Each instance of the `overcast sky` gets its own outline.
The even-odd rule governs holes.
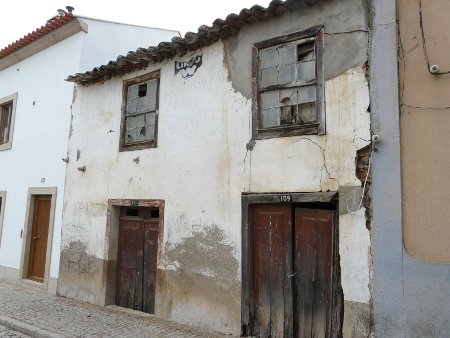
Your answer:
[[[228,13],[237,13],[243,8],[248,8],[257,3],[265,7],[269,4],[271,0],[227,0],[223,1],[185,0],[126,0],[122,1],[116,0],[13,0],[1,0],[0,5],[0,49],[29,33],[44,24],[48,19],[57,14],[57,8],[65,9],[68,4],[75,8],[74,14],[107,20],[140,25],[178,30],[183,36],[186,31],[192,31],[196,32],[198,27],[203,24],[211,25],[216,18],[225,18]]]

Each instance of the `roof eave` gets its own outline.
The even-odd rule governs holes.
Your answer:
[[[74,19],[54,30],[44,35],[37,39],[0,59],[0,71],[5,69],[37,53],[82,31],[84,32],[88,32],[88,27],[87,23],[75,17]]]
[[[244,8],[237,14],[231,13],[224,20],[216,19],[211,26],[204,25],[200,26],[197,33],[187,32],[183,38],[179,37],[175,37],[169,42],[163,42],[158,45],[147,48],[140,48],[136,51],[131,51],[125,56],[121,55],[115,60],[87,72],[74,74],[69,76],[66,81],[73,82],[84,85],[94,84],[98,82],[106,81],[115,76],[139,70],[144,68],[150,64],[158,63],[164,60],[170,59],[176,56],[182,56],[189,52],[195,51],[212,44],[220,40],[225,40],[233,36],[237,35],[242,27],[283,15],[285,12],[298,10],[307,6],[312,6],[324,0],[272,0],[269,5],[265,8],[258,5],[253,6],[249,9]]]

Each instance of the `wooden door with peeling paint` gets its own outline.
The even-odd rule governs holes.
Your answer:
[[[118,253],[117,258],[116,287],[116,292],[115,301],[116,305],[149,313],[154,313],[155,305],[156,277],[159,225],[159,213],[157,209],[145,208],[137,208],[127,207],[121,209],[119,223]]]
[[[316,209],[296,208],[289,204],[260,204],[251,206],[250,221],[252,232],[252,268],[253,266],[251,296],[253,305],[251,311],[252,323],[251,333],[256,337],[266,338],[291,337],[327,337],[331,335],[333,239],[333,211]]]

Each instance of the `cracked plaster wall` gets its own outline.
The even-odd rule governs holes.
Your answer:
[[[165,200],[164,225],[164,261],[158,261],[157,316],[229,333],[240,333],[241,192],[293,192],[340,191],[343,200],[357,201],[361,183],[355,175],[355,159],[357,150],[369,144],[369,97],[364,65],[367,60],[367,34],[360,31],[366,29],[362,1],[347,0],[341,9],[335,2],[311,11],[316,15],[327,14],[337,30],[337,19],[331,20],[331,15],[349,17],[348,9],[355,17],[340,28],[344,31],[359,29],[346,38],[356,42],[354,52],[339,53],[335,58],[336,67],[329,71],[325,87],[327,126],[327,135],[292,137],[257,141],[253,151],[247,151],[246,145],[251,136],[251,101],[244,91],[237,90],[240,84],[251,81],[244,72],[238,77],[231,64],[236,56],[231,49],[220,42],[185,56],[179,61],[187,61],[197,54],[203,55],[203,63],[192,77],[186,79],[174,74],[173,60],[100,84],[78,88],[77,98],[73,106],[72,134],[69,143],[70,162],[67,167],[65,209],[63,221],[62,253],[79,242],[87,256],[108,261],[107,234],[107,200],[114,198]],[[118,152],[122,94],[122,81],[161,68],[158,133],[158,147],[139,151]],[[369,259],[370,239],[363,208],[356,210],[357,203],[351,202],[348,209],[343,209],[340,217],[342,282],[346,301],[369,304]],[[66,293],[83,300],[92,301],[91,295],[78,292],[80,280],[68,278],[65,287]],[[243,30],[242,41],[259,41],[267,38],[261,30],[262,24]],[[298,30],[304,27],[293,27],[290,15],[269,24],[284,29]],[[338,34],[326,38],[330,47],[343,36]],[[243,66],[251,52],[250,44],[247,44]],[[103,279],[104,270],[91,278]],[[104,283],[90,293],[102,292]],[[87,166],[84,173],[76,169],[83,165]],[[213,296],[205,296],[204,290],[210,290]],[[141,157],[139,163],[131,161],[137,156]]]

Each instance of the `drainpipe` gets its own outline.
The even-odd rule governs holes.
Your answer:
[[[400,145],[399,103],[398,96],[397,37],[396,8],[396,1],[388,0],[376,0],[371,2],[372,20],[372,32],[370,65],[371,127],[372,135],[379,135],[379,142],[376,146],[377,150],[373,154],[372,178],[373,198],[373,291],[374,323],[375,337],[383,338],[392,337],[405,337],[405,318],[403,294],[403,252]]]

